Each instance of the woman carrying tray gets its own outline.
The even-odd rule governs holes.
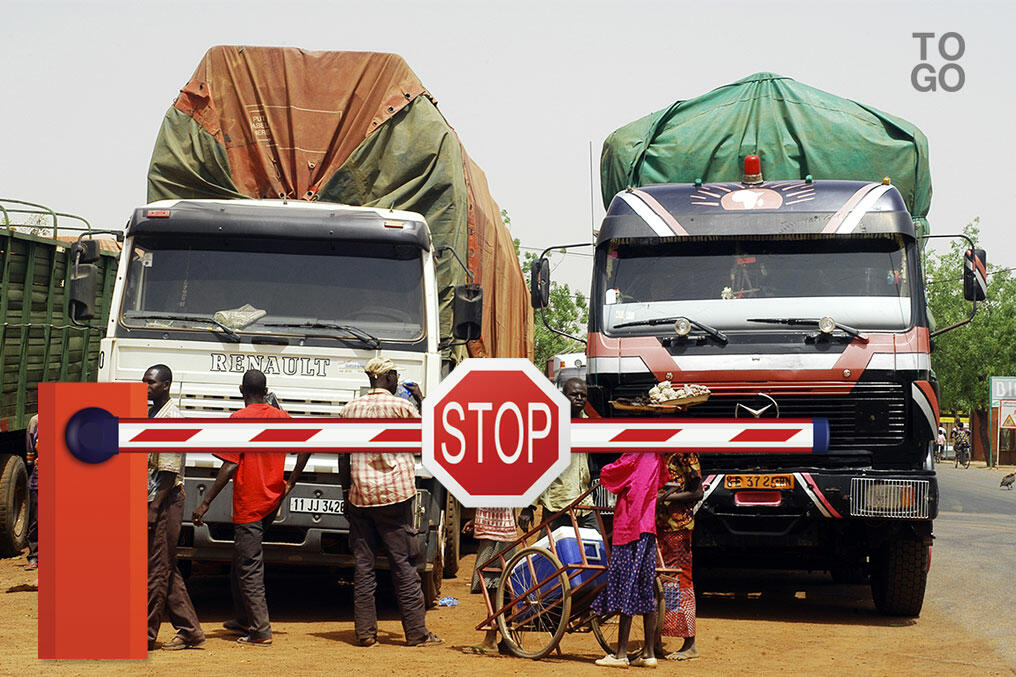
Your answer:
[[[659,495],[657,510],[657,523],[659,546],[665,567],[679,568],[680,572],[676,581],[663,578],[665,609],[661,636],[682,637],[684,641],[681,648],[665,657],[670,660],[686,660],[698,657],[695,641],[696,629],[696,607],[692,576],[692,539],[694,523],[694,507],[703,495],[702,479],[698,456],[693,453],[674,453],[666,456],[665,460],[670,479]],[[655,651],[663,656],[662,638]]]
[[[656,506],[658,492],[669,479],[662,457],[655,453],[627,452],[601,471],[600,482],[609,491],[618,496],[614,512],[612,547],[608,564],[606,587],[593,603],[593,610],[601,616],[615,612],[619,613],[618,644],[616,652],[595,661],[598,666],[628,667],[627,647],[633,616],[642,614],[646,637],[651,638],[655,634],[657,611],[654,587],[656,572]],[[629,664],[638,667],[654,667],[657,663],[654,653],[654,641],[645,641],[641,654]]]

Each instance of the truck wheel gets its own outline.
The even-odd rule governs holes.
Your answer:
[[[927,580],[928,546],[921,541],[909,539],[890,542],[881,547],[872,559],[871,582],[872,597],[878,611],[884,615],[914,617],[919,616],[923,603]]]
[[[20,456],[0,454],[0,557],[12,557],[20,554],[26,543],[28,527],[28,477],[24,462]]]
[[[448,492],[446,496],[445,520],[443,552],[443,577],[448,578],[454,578],[459,570],[459,566],[461,539],[461,504]]]

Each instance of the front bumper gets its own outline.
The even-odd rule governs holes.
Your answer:
[[[930,520],[937,517],[939,496],[935,471],[911,471],[860,469],[853,468],[832,470],[801,468],[776,471],[794,476],[794,488],[769,493],[770,501],[757,502],[751,489],[727,488],[725,479],[728,475],[756,473],[734,472],[717,472],[704,477],[705,498],[701,509],[717,514],[746,515],[790,515],[831,519],[859,519]]]
[[[891,471],[851,468],[832,470],[811,468],[780,469],[778,474],[791,474],[795,481],[792,489],[762,491],[727,488],[724,479],[731,474],[753,474],[742,471],[714,472],[704,476],[705,496],[696,515],[695,544],[698,549],[739,550],[756,557],[781,559],[793,563],[795,558],[827,558],[850,549],[869,549],[873,544],[905,532],[930,540],[932,521],[937,515],[939,498],[937,480],[933,471]]]

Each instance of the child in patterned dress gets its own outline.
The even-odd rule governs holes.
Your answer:
[[[657,514],[658,542],[664,565],[669,568],[680,568],[677,578],[663,578],[665,609],[661,635],[683,638],[681,648],[665,656],[670,660],[686,660],[699,657],[695,641],[696,629],[696,606],[692,575],[692,540],[694,524],[694,507],[703,496],[702,478],[698,456],[693,453],[676,453],[663,456],[671,479],[660,493]],[[657,653],[662,655],[662,638],[658,638]]]

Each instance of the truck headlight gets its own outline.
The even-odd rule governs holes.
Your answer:
[[[929,497],[930,483],[926,480],[909,480],[862,478],[851,478],[850,497],[850,515],[855,516],[867,516],[897,518],[927,518],[929,514]]]

